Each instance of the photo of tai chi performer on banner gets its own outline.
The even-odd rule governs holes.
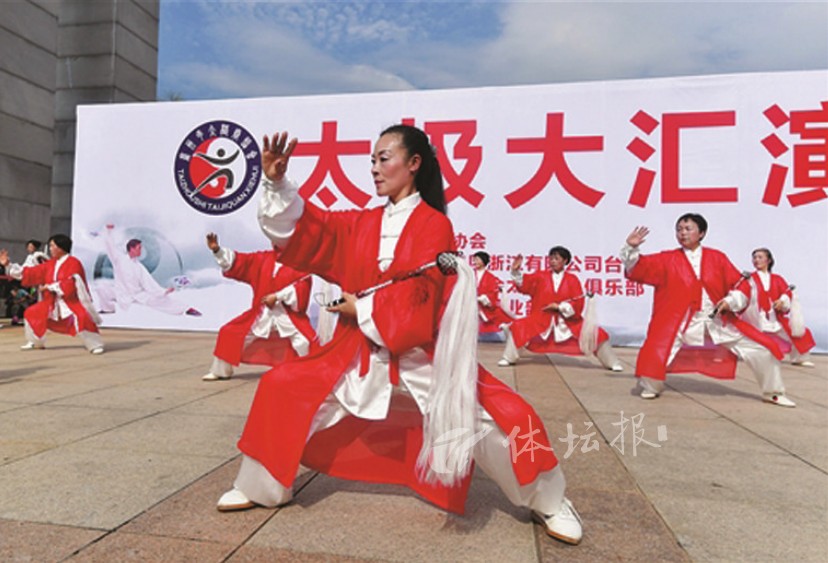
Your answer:
[[[0,250],[0,263],[12,278],[20,281],[24,287],[39,287],[42,297],[41,301],[26,308],[24,315],[24,327],[27,343],[21,346],[22,351],[45,348],[46,334],[48,330],[81,338],[87,350],[96,355],[104,353],[104,345],[98,329],[100,318],[95,311],[87,285],[85,271],[80,261],[71,255],[72,241],[67,235],[58,234],[52,236],[48,242],[50,259],[43,263],[27,267],[10,263],[7,250]]]
[[[307,315],[312,283],[311,276],[283,265],[278,260],[280,250],[275,246],[269,251],[242,253],[220,246],[216,233],[209,233],[206,238],[207,243],[222,271],[224,277],[248,284],[253,291],[251,307],[245,312],[223,325],[219,331],[216,342],[213,362],[209,372],[201,378],[206,381],[230,379],[236,366],[243,363],[274,366],[288,360],[307,355],[317,344],[316,334]]]
[[[325,211],[298,196],[298,186],[285,178],[288,162],[298,141],[282,133],[265,140],[262,156],[263,180],[259,220],[264,233],[283,250],[280,259],[286,265],[318,275],[342,288],[343,298],[328,308],[340,314],[334,339],[316,353],[276,367],[261,378],[239,445],[244,456],[234,487],[219,499],[218,510],[246,509],[256,505],[279,506],[292,500],[292,486],[300,464],[336,477],[362,481],[403,485],[445,510],[462,513],[474,466],[483,470],[516,505],[529,508],[548,534],[568,543],[579,544],[582,534],[580,519],[565,494],[565,481],[541,419],[524,399],[477,364],[477,303],[473,272],[462,259],[453,259],[458,277],[449,278],[435,267],[420,269],[437,261],[436,257],[455,250],[455,233],[446,212],[442,175],[435,151],[424,132],[414,126],[395,125],[382,132],[373,149],[371,170],[377,195],[388,199],[384,206],[363,210]],[[525,453],[516,436],[526,435],[530,424],[533,450]],[[382,288],[365,295],[364,291],[382,284]],[[445,443],[448,435],[463,441]]]
[[[104,231],[103,238],[107,257],[112,265],[113,280],[100,279],[96,280],[94,286],[100,313],[111,313],[128,310],[133,304],[140,304],[170,315],[182,315],[201,316],[200,311],[181,302],[172,295],[176,287],[162,287],[153,277],[141,261],[143,241],[134,237],[126,242],[124,251],[116,247],[113,237],[114,224],[108,223]]]
[[[680,248],[642,256],[639,248],[649,234],[649,229],[643,226],[637,227],[630,233],[620,253],[628,279],[655,287],[651,319],[645,340],[639,352],[636,367],[640,396],[645,399],[655,399],[663,392],[667,373],[695,372],[722,379],[735,379],[737,359],[742,358],[752,370],[760,387],[764,401],[784,407],[796,407],[795,403],[786,396],[780,368],[783,353],[773,339],[734,314],[745,309],[750,297],[749,274],[739,272],[724,253],[700,244],[707,234],[708,223],[700,214],[686,213],[676,221],[675,232]]]

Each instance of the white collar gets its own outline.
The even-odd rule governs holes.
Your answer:
[[[395,204],[389,199],[386,204],[384,212],[387,216],[392,216],[405,211],[413,210],[422,200],[419,192],[414,192],[414,193],[404,198]]]
[[[687,249],[682,247],[682,249],[687,256],[696,258],[700,256],[702,251],[702,245],[700,244],[693,250]]]

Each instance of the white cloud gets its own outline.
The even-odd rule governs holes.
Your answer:
[[[232,12],[211,13],[204,24],[203,34],[210,38],[211,53],[199,60],[175,62],[163,71],[166,76],[174,77],[178,86],[172,90],[181,92],[186,100],[199,98],[199,92],[210,92],[213,97],[243,97],[414,89],[413,85],[395,73],[360,62],[343,63],[316,47],[306,38],[292,29],[302,14],[285,13],[283,18],[273,21],[251,11],[238,8]]]
[[[707,3],[650,2],[644,3],[512,3],[503,11],[504,33],[485,49],[486,68],[498,83],[550,82],[771,70],[792,70],[828,67],[828,6],[822,3]]]
[[[292,95],[559,82],[720,73],[828,68],[828,4],[821,2],[520,2],[498,3],[474,2],[276,2],[226,2],[219,5],[208,3],[193,4],[205,40],[203,57],[180,58],[173,66],[162,68],[163,89],[181,92],[185,98],[222,97]],[[199,52],[202,46],[192,45],[191,51]]]

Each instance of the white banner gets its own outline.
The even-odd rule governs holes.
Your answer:
[[[723,250],[740,269],[751,270],[751,250],[766,246],[775,253],[775,271],[796,286],[805,316],[821,351],[828,349],[828,173],[828,70],[472,89],[234,100],[79,106],[73,216],[74,252],[84,263],[93,287],[112,282],[102,238],[108,223],[119,252],[132,237],[143,241],[142,262],[162,286],[176,288],[170,297],[203,313],[201,317],[173,314],[137,302],[104,316],[106,326],[213,331],[249,306],[250,289],[224,279],[204,241],[207,232],[217,232],[221,245],[245,252],[269,247],[256,222],[259,149],[264,135],[286,130],[300,141],[288,171],[306,199],[330,209],[376,206],[370,171],[370,151],[381,129],[405,120],[425,129],[439,153],[458,244],[468,256],[480,249],[492,254],[490,268],[506,282],[512,257],[523,253],[526,269],[547,268],[546,255],[552,245],[568,246],[574,257],[572,267],[596,298],[600,323],[612,334],[614,344],[640,344],[649,319],[651,291],[626,282],[616,257],[629,231],[638,224],[652,230],[641,251],[653,252],[676,247],[674,223],[685,212],[699,212],[710,222],[705,244]],[[509,285],[507,301],[515,315],[525,314],[524,298]]]

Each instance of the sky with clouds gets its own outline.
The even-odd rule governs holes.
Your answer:
[[[191,0],[161,0],[158,98],[188,100],[494,86],[749,72],[828,69],[828,2],[585,2],[495,1],[290,2]]]

